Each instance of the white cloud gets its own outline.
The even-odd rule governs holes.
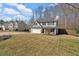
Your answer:
[[[7,3],[8,6],[11,6],[9,8],[7,7],[2,8],[5,9],[3,11],[3,15],[6,16],[16,19],[14,18],[18,17],[18,20],[20,17],[20,20],[25,20],[26,19],[27,20],[28,18],[29,20],[32,15],[32,10],[31,9],[26,7],[25,5],[16,3]],[[8,14],[12,16],[5,15]],[[15,7],[16,7],[16,9],[12,8]],[[9,18],[8,18],[9,20],[11,19]]]
[[[8,5],[13,6],[17,6],[19,4],[13,3],[7,3]]]
[[[4,20],[9,21],[11,21],[13,19],[9,17],[5,17]]]
[[[21,21],[26,19],[26,17],[22,15],[18,15],[16,16],[17,20]]]
[[[52,4],[47,5],[49,6],[53,6],[53,7],[59,4],[55,3],[52,3]]]
[[[2,3],[0,3],[0,14],[2,11],[2,7],[3,7]]]
[[[32,10],[30,8],[25,7],[25,5],[22,4],[16,4],[16,3],[15,4],[9,4],[10,6],[15,6],[19,11],[21,13],[26,16],[26,18],[28,18],[32,16]],[[20,17],[22,17],[23,18],[23,16],[20,15]],[[24,18],[25,18],[25,17]]]
[[[7,5],[14,6],[21,12],[24,13],[32,13],[32,10],[31,9],[26,7],[22,4],[18,4],[14,3],[11,4],[11,3]]]
[[[12,15],[14,15],[21,14],[19,12],[11,8],[5,8],[4,10],[4,14],[5,13]]]
[[[42,12],[45,12],[46,10],[46,8],[43,8]]]
[[[21,14],[17,14],[21,16],[19,18],[23,19],[27,18],[29,20],[31,18],[32,14],[33,14],[31,9],[26,7],[24,7],[26,6],[22,4],[12,3],[7,4],[12,7],[13,7],[13,6],[17,8],[18,12],[22,14],[20,15]],[[10,11],[9,13],[11,13]],[[22,15],[23,15],[23,16],[22,17]]]
[[[5,21],[11,21],[12,19],[12,18],[7,16],[4,16],[0,17],[0,19],[1,19]]]
[[[2,3],[0,3],[0,7],[2,7]]]
[[[17,7],[17,9],[24,13],[32,13],[32,10],[28,8],[27,8],[22,4],[18,4]]]

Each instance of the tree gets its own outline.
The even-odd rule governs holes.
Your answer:
[[[4,21],[5,20],[0,20],[0,24],[3,25]]]
[[[19,31],[23,31],[27,29],[27,24],[23,21],[18,20],[17,22],[18,24],[18,29]]]

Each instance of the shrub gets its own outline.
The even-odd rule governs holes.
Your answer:
[[[76,33],[79,34],[79,29],[76,29]]]

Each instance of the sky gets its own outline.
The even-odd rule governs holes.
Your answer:
[[[48,3],[0,3],[0,19],[2,19],[6,21],[9,21],[13,19],[14,20],[17,18],[23,19],[27,21],[30,21],[28,20],[32,17],[33,13],[33,9],[34,10],[38,7],[42,5],[43,6],[45,7],[48,6]]]

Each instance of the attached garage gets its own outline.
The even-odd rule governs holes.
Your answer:
[[[39,29],[35,28],[32,28],[31,31],[31,33],[35,33],[40,34],[41,33],[41,29],[37,28]]]

